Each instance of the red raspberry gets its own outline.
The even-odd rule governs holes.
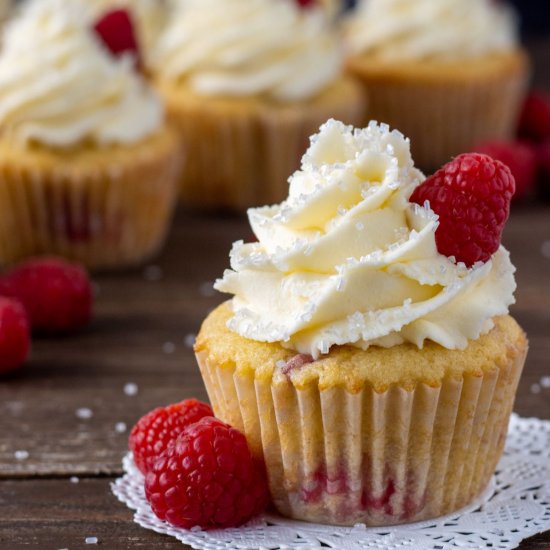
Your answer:
[[[11,299],[0,297],[0,374],[14,370],[24,362],[28,354],[30,345],[29,327],[26,313],[20,303]]]
[[[510,201],[515,191],[514,178],[509,168],[499,161],[485,155],[474,153],[467,153],[459,156],[444,166],[415,189],[410,200],[421,205],[428,200],[432,209],[439,217],[439,224],[435,236],[438,251],[443,255],[455,257],[457,261],[463,262],[469,267],[479,261],[486,262],[499,247],[502,231],[509,214]]]
[[[127,52],[134,54],[136,61],[136,66],[140,67],[140,53],[134,30],[132,19],[128,11],[124,9],[116,9],[106,13],[95,23],[94,28],[96,33],[111,53],[117,56]]]
[[[27,312],[32,328],[38,331],[52,333],[60,333],[73,331],[87,324],[91,316],[92,302],[92,289],[87,273],[83,267],[60,259],[46,257],[27,261],[16,267],[6,275],[0,286],[0,294],[15,298],[22,303]]]
[[[212,417],[206,417],[189,426],[155,463],[146,476],[145,485],[146,496],[155,514],[160,518],[177,527],[190,528],[196,526],[208,528],[238,526],[263,511],[268,501],[268,487],[263,466],[252,457],[244,435],[230,426]]]
[[[481,144],[475,148],[476,152],[488,155],[494,159],[500,161],[509,167],[514,177],[516,185],[516,191],[512,200],[520,200],[528,196],[534,188],[536,180],[537,170],[537,157],[535,149],[528,144],[521,142],[493,141]]]
[[[539,143],[550,138],[550,96],[545,92],[535,90],[529,94],[525,100],[522,110],[519,123],[518,133],[519,137]]]
[[[550,197],[550,138],[537,148],[537,157],[539,169],[540,177],[541,190],[544,197]]]
[[[213,416],[213,412],[210,406],[195,399],[189,399],[178,403],[172,404],[164,408],[160,407],[148,413],[139,420],[132,430],[129,439],[129,447],[133,454],[134,461],[141,472],[146,473],[156,459],[163,453],[170,443],[175,441],[185,428],[206,416]]]

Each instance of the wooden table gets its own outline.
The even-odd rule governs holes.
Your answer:
[[[31,361],[18,373],[0,382],[0,550],[36,548],[46,550],[92,548],[84,543],[86,537],[97,537],[104,548],[182,549],[182,545],[174,539],[148,531],[132,523],[132,513],[112,496],[109,485],[121,472],[121,459],[126,450],[128,431],[139,417],[154,407],[194,396],[204,400],[206,396],[191,349],[191,341],[205,315],[223,298],[212,291],[211,282],[227,267],[230,243],[251,233],[243,219],[209,219],[179,215],[166,250],[156,263],[138,271],[96,277],[97,311],[90,328],[76,336],[60,339],[40,339],[35,342]],[[550,206],[543,208],[519,208],[509,222],[505,242],[518,269],[517,304],[512,311],[529,335],[531,346],[515,409],[520,415],[550,418],[550,389],[539,388],[540,393],[532,393],[542,376],[550,374]],[[522,543],[521,549],[550,549],[550,532]]]

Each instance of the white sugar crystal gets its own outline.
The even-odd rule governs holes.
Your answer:
[[[531,393],[535,394],[539,394],[541,391],[541,386],[537,383],[533,383],[535,384],[532,384],[530,389]]]
[[[199,292],[202,296],[207,297],[211,297],[215,295],[216,293],[214,288],[213,287],[213,283],[210,281],[206,281],[201,284],[199,288]]]
[[[93,412],[91,409],[84,407],[77,409],[75,414],[79,419],[86,420],[92,418],[93,414]]]
[[[85,544],[98,544],[98,538],[96,537],[86,537],[85,540]]]
[[[128,396],[134,396],[138,394],[139,389],[137,384],[130,382],[125,384],[123,389],[124,393]]]
[[[550,388],[550,376],[543,376],[540,381],[540,385],[544,388]]]
[[[163,271],[161,267],[156,265],[150,265],[145,268],[143,272],[143,276],[147,281],[154,282],[160,281],[164,275]]]
[[[71,476],[69,479],[70,483],[74,484],[78,484],[80,480],[79,477],[75,476]]]
[[[115,431],[118,433],[122,433],[126,432],[127,428],[127,426],[125,422],[117,422],[115,425]]]
[[[16,460],[25,460],[29,458],[29,452],[25,450],[17,450],[14,452],[14,456]]]
[[[184,336],[184,344],[186,348],[192,349],[194,346],[196,338],[196,336],[194,333],[190,333]]]
[[[163,353],[167,354],[171,354],[175,352],[176,348],[175,344],[172,342],[168,341],[163,344],[162,349]]]

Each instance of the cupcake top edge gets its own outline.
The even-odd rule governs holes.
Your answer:
[[[136,57],[129,52],[115,55],[90,21],[86,5],[77,1],[68,3],[63,0],[34,0],[25,6],[16,19],[9,23],[4,36],[4,46],[0,54],[0,131],[14,142],[24,145],[35,142],[50,147],[70,147],[86,142],[104,145],[136,143],[158,131],[164,123],[164,111],[160,100],[136,68]]]
[[[445,60],[466,59],[512,49],[518,44],[518,30],[517,17],[513,9],[504,3],[491,0],[392,0],[360,0],[358,7],[347,19],[344,24],[347,47],[352,54],[366,54],[383,60],[398,61],[422,59]]]
[[[235,242],[231,252],[231,266],[215,284],[215,289],[232,295],[233,314],[227,327],[244,337],[263,342],[279,342],[286,347],[317,358],[335,345],[351,345],[364,349],[372,345],[388,347],[408,342],[421,348],[427,339],[449,349],[462,349],[493,327],[493,317],[506,314],[514,301],[515,271],[505,247],[500,246],[500,233],[507,217],[514,183],[507,167],[480,155],[463,155],[426,180],[411,159],[409,140],[397,131],[372,121],[365,129],[356,129],[330,119],[311,140],[311,145],[303,157],[301,168],[289,178],[289,197],[280,204],[251,209],[247,213],[258,242]],[[489,208],[482,207],[486,198],[462,196],[463,178],[487,178],[479,188],[486,194],[499,187],[506,194]],[[454,221],[447,218],[461,206],[467,210]],[[454,188],[444,188],[449,178],[459,182]]]
[[[301,8],[297,0],[187,0],[178,5],[172,14],[170,22],[160,38],[152,58],[153,71],[158,79],[186,84],[197,93],[206,96],[241,97],[260,96],[283,102],[304,100],[314,96],[331,84],[342,73],[343,53],[337,32],[330,24],[326,11],[319,3]]]

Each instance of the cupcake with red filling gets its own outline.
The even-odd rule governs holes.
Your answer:
[[[279,204],[249,210],[249,220],[258,242],[236,242],[231,252],[231,267],[215,285],[218,290],[234,296],[206,317],[194,348],[215,415],[245,432],[252,451],[265,459],[273,502],[283,515],[321,523],[387,525],[424,520],[446,514],[465,506],[485,489],[502,452],[517,385],[527,350],[526,335],[508,312],[515,288],[514,269],[506,249],[500,245],[500,234],[508,215],[515,182],[508,168],[487,156],[472,154],[460,156],[427,179],[413,164],[407,138],[376,122],[361,131],[329,120],[313,138],[299,170],[291,176],[288,199]]]
[[[282,200],[286,194],[288,175],[297,168],[309,135],[328,117],[338,117],[350,123],[358,123],[362,115],[364,99],[359,86],[351,78],[342,75],[342,54],[337,34],[323,8],[316,2],[301,3],[297,0],[187,0],[176,7],[153,55],[154,83],[166,102],[169,115],[179,128],[187,161],[181,181],[181,198],[186,205],[197,208],[226,208],[241,210],[255,204]]]
[[[27,256],[42,254],[56,254],[80,261],[93,268],[113,268],[140,263],[158,250],[164,239],[174,206],[180,155],[178,136],[165,122],[162,103],[137,70],[135,43],[128,14],[117,12],[115,24],[108,17],[89,27],[80,3],[59,1],[31,2],[8,28],[0,60],[0,263],[8,264]],[[128,41],[120,45],[120,36]]]
[[[411,139],[415,162],[424,169],[432,170],[483,141],[513,137],[529,73],[528,55],[518,42],[516,16],[506,3],[489,0],[361,0],[344,25],[349,54],[348,71],[362,82],[370,97],[368,118],[383,120],[405,132]]]

